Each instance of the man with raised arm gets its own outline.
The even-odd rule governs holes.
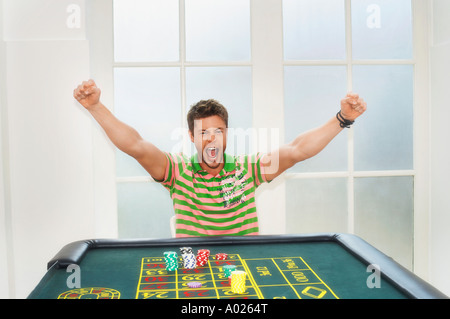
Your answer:
[[[301,134],[291,142],[282,146],[278,149],[265,154],[258,153],[250,155],[231,156],[225,152],[227,143],[228,115],[226,108],[215,100],[203,100],[192,106],[187,115],[189,135],[197,151],[195,155],[189,157],[182,153],[174,154],[162,151],[150,142],[143,139],[135,129],[117,119],[100,101],[101,92],[93,80],[82,82],[74,91],[74,96],[82,106],[86,108],[104,130],[109,138],[117,148],[136,159],[151,176],[169,190],[173,202],[176,219],[176,237],[224,235],[256,235],[259,231],[256,209],[255,192],[260,184],[271,181],[292,166],[316,155],[328,145],[330,141],[346,127],[352,125],[356,118],[365,112],[367,105],[357,94],[349,93],[341,100],[340,111],[323,125]]]

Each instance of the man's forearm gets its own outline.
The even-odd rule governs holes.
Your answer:
[[[137,131],[133,128],[117,119],[100,101],[98,104],[88,109],[88,110],[94,118],[100,125],[103,129],[113,144],[122,151],[133,157],[139,156],[139,146],[142,138]]]
[[[291,142],[291,148],[294,153],[295,158],[295,162],[299,162],[315,156],[325,148],[343,129],[340,125],[339,121],[334,117],[324,124],[324,125],[301,134],[295,140]]]

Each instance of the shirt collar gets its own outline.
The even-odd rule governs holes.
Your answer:
[[[223,169],[227,172],[231,172],[236,169],[236,165],[234,159],[234,157],[225,153],[224,156],[225,163]],[[194,172],[195,173],[199,172],[200,171],[204,171],[200,165],[198,161],[198,154],[196,153],[191,157],[191,161]]]

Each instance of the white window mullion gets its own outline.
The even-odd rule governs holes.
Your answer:
[[[348,157],[347,155],[348,163],[348,174],[349,172],[348,181],[347,195],[348,215],[348,233],[354,233],[354,220],[355,216],[354,205],[354,132],[353,127],[348,130]],[[351,0],[346,0],[345,3],[346,9],[345,7],[346,40],[346,50],[347,72],[347,90],[352,91],[353,87],[352,82],[353,84],[352,70],[353,66],[352,61],[352,27],[351,4]]]
[[[415,273],[425,279],[429,278],[429,253],[430,235],[429,231],[430,219],[430,157],[425,155],[430,153],[430,98],[429,85],[430,81],[429,74],[429,57],[427,48],[429,44],[429,38],[431,31],[430,22],[431,3],[419,0],[412,0],[414,52],[413,56],[415,61],[414,82],[414,169],[416,173],[414,180],[414,243],[413,268]]]
[[[182,123],[179,123],[183,129],[186,129],[186,122],[185,120],[187,115],[186,94],[186,30],[185,7],[185,0],[179,0],[179,57],[180,65],[179,63],[180,71],[180,83],[181,99],[181,103]],[[189,153],[190,141],[186,137],[188,136],[184,134],[183,143],[183,153]]]
[[[367,177],[389,177],[414,176],[417,172],[414,170],[388,170],[384,171],[380,170],[381,171],[356,171],[352,172],[348,171],[326,172],[316,172],[294,173],[286,173],[282,176],[287,179],[297,179],[320,178],[345,178],[356,177],[360,178]]]
[[[283,27],[282,0],[251,0],[251,34],[253,110],[253,128],[258,129],[279,130],[279,143],[284,143],[284,92],[283,49]],[[257,191],[257,204],[260,221],[260,233],[284,233],[286,229],[286,216],[285,183],[279,183],[263,184]],[[272,149],[275,145],[270,145]],[[256,148],[261,151],[261,147]]]

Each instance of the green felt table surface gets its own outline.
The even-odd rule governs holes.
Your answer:
[[[51,267],[36,289],[30,294],[29,298],[85,298],[158,299],[183,298],[192,299],[205,298],[220,299],[233,298],[266,299],[281,298],[294,299],[397,298],[407,298],[404,293],[383,277],[377,278],[367,265],[337,243],[331,242],[294,242],[290,243],[240,244],[211,245],[205,244],[191,245],[195,254],[200,249],[210,249],[209,264],[193,269],[184,269],[179,248],[183,246],[179,244],[160,247],[131,247],[90,249],[79,263],[79,278],[80,288],[72,288],[75,272],[67,272],[65,268]],[[223,272],[223,265],[234,264],[239,270],[247,271],[246,294],[233,294],[228,281]],[[175,271],[166,271],[163,252],[172,250],[177,252],[179,268]],[[191,281],[198,281],[202,283],[202,288],[191,289],[186,284]],[[215,253],[228,253],[228,259],[223,261],[215,259]],[[371,287],[370,283],[379,278],[379,287]]]

